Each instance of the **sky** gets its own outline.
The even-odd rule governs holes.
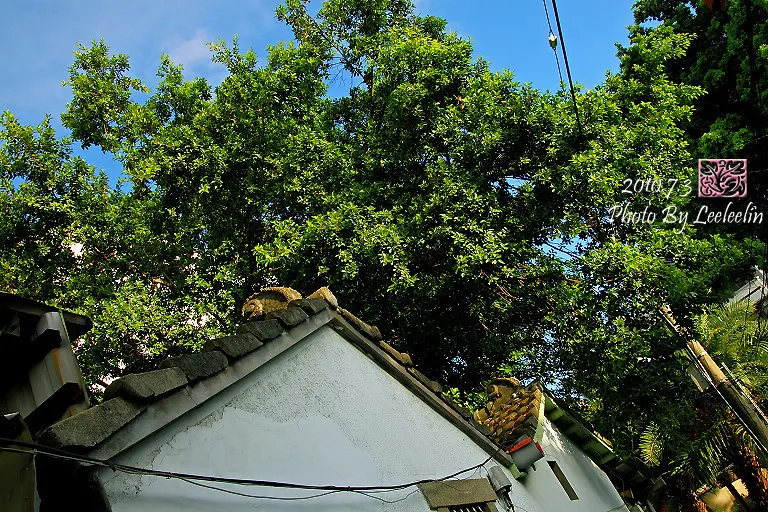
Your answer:
[[[157,82],[156,72],[162,52],[183,65],[187,79],[202,75],[213,85],[219,84],[226,74],[222,66],[212,63],[206,42],[222,39],[230,42],[235,34],[239,35],[241,49],[251,47],[261,59],[265,58],[267,45],[291,39],[291,32],[273,16],[279,0],[166,0],[119,2],[88,0],[5,0],[0,25],[0,52],[3,62],[0,83],[0,111],[10,110],[25,124],[37,124],[49,113],[59,136],[69,135],[61,125],[60,116],[70,98],[70,91],[60,83],[67,77],[77,43],[87,44],[102,37],[114,53],[125,53],[131,57],[131,73],[152,88]],[[539,89],[556,90],[559,84],[556,62],[548,41],[549,30],[543,0],[416,0],[417,13],[437,16],[447,20],[449,29],[472,42],[475,54],[489,62],[493,70],[510,69],[520,82],[529,82]],[[607,70],[617,71],[616,43],[627,44],[627,26],[632,23],[631,0],[561,0],[557,4],[573,80],[589,89],[603,82]],[[114,173],[117,165],[96,149],[80,152],[90,163]],[[546,0],[553,29],[557,32],[550,0]]]

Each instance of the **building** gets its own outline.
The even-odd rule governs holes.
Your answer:
[[[236,334],[211,341],[202,352],[168,359],[156,371],[125,376],[108,386],[101,404],[68,415],[32,435],[37,444],[0,445],[22,447],[38,446],[50,455],[36,455],[37,491],[35,510],[55,510],[192,512],[213,510],[428,511],[614,512],[632,510],[623,499],[646,491],[652,483],[633,467],[619,460],[606,441],[592,432],[537,382],[524,386],[510,378],[493,381],[489,390],[495,401],[473,415],[444,396],[440,385],[421,373],[408,356],[384,342],[379,331],[340,307],[327,287],[302,300],[293,289],[271,288],[258,293],[243,310],[254,318],[240,326]]]

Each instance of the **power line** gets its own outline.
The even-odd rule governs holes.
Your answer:
[[[578,130],[582,141],[584,140],[584,136],[578,110],[576,97],[569,65],[566,48],[564,40],[560,21],[556,3],[556,0],[552,0],[553,12],[554,14],[564,58],[564,61],[568,78]]]
[[[546,2],[546,0],[542,0],[545,12],[547,22],[549,29],[549,36],[550,44],[552,48],[556,61],[560,83],[561,88],[564,83],[558,54],[557,53],[557,40],[554,34],[551,23],[548,8]]]
[[[318,497],[339,492],[349,492],[368,495],[378,492],[387,492],[404,489],[421,484],[444,481],[470,471],[475,471],[490,461],[495,454],[490,456],[481,463],[458,471],[446,476],[436,479],[427,479],[400,484],[381,486],[349,486],[301,484],[284,482],[221,477],[166,471],[156,470],[127,465],[81,455],[38,444],[0,437],[0,451],[46,456],[52,458],[79,462],[109,468],[114,471],[176,479],[197,485],[201,482],[223,483],[237,485],[309,490],[330,491],[313,497]],[[200,485],[212,489],[235,493],[229,490],[209,485]],[[246,496],[270,499],[272,497],[248,495]],[[301,497],[285,499],[307,499],[311,497]],[[387,501],[374,496],[368,496],[383,501]],[[6,445],[17,446],[22,448],[13,448]]]

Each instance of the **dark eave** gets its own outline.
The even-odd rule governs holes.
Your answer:
[[[71,340],[75,339],[89,331],[93,325],[92,321],[88,317],[67,311],[36,301],[8,293],[0,291],[0,309],[8,309],[17,313],[23,329],[30,324],[34,325],[40,317],[46,313],[52,312],[61,311]]]

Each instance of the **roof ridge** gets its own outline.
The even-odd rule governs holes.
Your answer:
[[[443,387],[416,368],[410,354],[398,351],[384,339],[378,328],[365,322],[339,305],[335,295],[325,286],[305,298],[290,288],[272,287],[262,290],[251,296],[243,307],[244,316],[247,320],[238,326],[234,334],[212,339],[204,344],[202,351],[168,358],[156,370],[126,375],[114,381],[106,389],[101,403],[56,423],[44,431],[38,440],[42,443],[83,453],[97,449],[113,434],[131,422],[149,406],[196,383],[213,377],[247,356],[269,345],[316,315],[328,310],[348,324],[357,333],[380,349],[390,364],[398,367],[438,398],[438,402],[454,412],[503,453],[504,447],[497,444],[488,426],[477,420],[468,409],[458,404],[443,392]]]
[[[375,326],[368,324],[347,310],[338,306],[338,300],[327,287],[320,288],[306,298],[290,288],[270,287],[261,290],[250,297],[243,308],[246,321],[238,326],[235,333],[212,339],[205,343],[201,351],[170,357],[161,363],[157,369],[146,372],[127,374],[114,381],[105,389],[103,402],[54,424],[41,434],[40,441],[53,446],[73,448],[78,451],[88,451],[103,442],[112,434],[128,423],[150,405],[194,383],[214,376],[249,354],[254,352],[325,309],[333,311],[343,318],[357,331],[383,349],[392,361],[402,366],[420,382],[457,411],[462,411],[461,407],[442,396],[442,386],[416,369],[409,355],[398,351],[382,339],[381,331]],[[464,409],[462,416],[469,418],[469,412]]]

